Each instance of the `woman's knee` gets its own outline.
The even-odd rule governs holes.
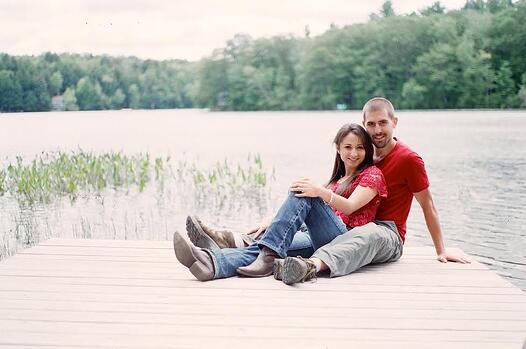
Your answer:
[[[289,191],[286,201],[300,202],[304,202],[310,205],[311,204],[313,199],[317,199],[319,198],[303,197],[297,197],[295,192],[291,192]]]
[[[298,194],[295,192],[289,191],[288,193],[288,197],[292,199],[302,200],[305,199],[310,199],[310,197],[301,197],[295,196]]]

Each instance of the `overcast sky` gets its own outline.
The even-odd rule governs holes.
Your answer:
[[[164,59],[176,58],[194,60],[210,55],[214,48],[224,47],[226,41],[238,33],[246,33],[255,38],[289,33],[302,36],[307,24],[312,36],[321,34],[333,23],[338,26],[367,21],[370,13],[378,11],[384,0],[184,0],[36,0],[0,0],[0,52],[17,55],[26,54],[38,54],[48,51],[59,53],[65,52],[136,56],[141,58]],[[393,6],[396,13],[402,14],[425,8],[436,0],[393,0]],[[447,10],[461,8],[466,0],[441,0]]]

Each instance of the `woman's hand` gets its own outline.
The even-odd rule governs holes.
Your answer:
[[[295,197],[319,197],[323,189],[320,185],[314,184],[311,180],[307,178],[303,178],[303,179],[293,182],[290,187],[290,191],[296,193]]]

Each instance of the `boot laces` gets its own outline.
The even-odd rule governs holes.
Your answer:
[[[307,271],[306,273],[300,281],[301,282],[309,281],[310,280],[314,281],[317,280],[316,269],[316,265],[309,259],[298,256],[297,258],[304,262],[307,266]]]

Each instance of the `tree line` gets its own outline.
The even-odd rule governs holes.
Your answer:
[[[165,61],[143,60],[133,57],[116,57],[87,55],[46,53],[37,57],[29,56],[15,57],[0,53],[0,111],[46,111],[51,109],[51,97],[62,96],[64,110],[93,110],[131,108],[136,109],[178,108],[186,108],[194,106],[187,91],[191,80],[190,70],[191,64],[187,62],[178,60]]]
[[[311,37],[307,26],[303,37],[289,35],[254,39],[246,35],[238,34],[210,56],[195,62],[176,60],[161,61],[143,60],[132,57],[117,57],[47,53],[36,57],[0,55],[0,111],[41,111],[51,109],[51,96],[62,95],[65,110],[119,109],[124,108],[177,108],[202,107],[217,110],[317,110],[341,108],[360,108],[371,96],[382,95],[392,100],[398,108],[440,109],[445,108],[526,108],[526,0],[468,0],[463,9],[446,12],[440,1],[409,15],[397,16],[390,1],[385,2],[379,12],[371,15],[367,23],[350,25],[339,28],[333,25],[322,35]]]

